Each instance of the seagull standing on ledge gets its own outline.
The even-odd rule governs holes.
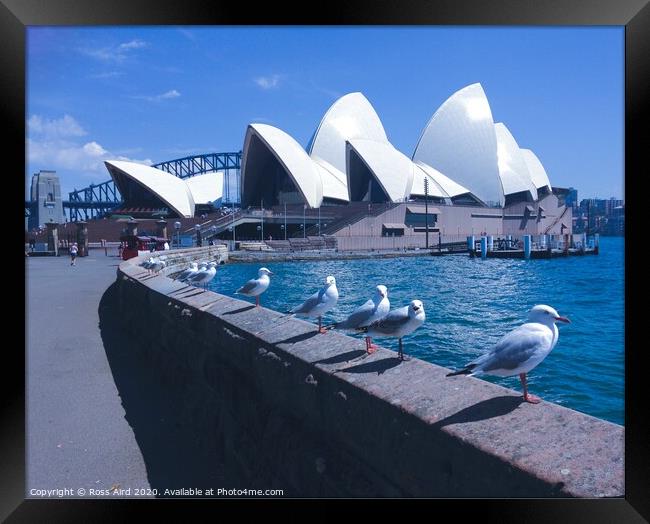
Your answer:
[[[269,269],[263,267],[258,270],[258,278],[249,280],[234,293],[249,296],[254,296],[256,301],[256,307],[259,307],[260,303],[260,295],[267,290],[270,284],[270,279],[269,275],[274,275]]]
[[[209,262],[206,269],[198,271],[198,272],[190,276],[187,280],[188,283],[194,286],[201,286],[207,289],[207,284],[215,277],[216,273],[216,262]]]
[[[318,317],[318,331],[321,333],[328,331],[322,327],[322,315],[334,308],[338,300],[339,295],[334,276],[328,276],[324,287],[307,299],[304,303],[289,311],[288,313],[301,315],[311,317]]]
[[[360,306],[351,313],[346,320],[326,326],[326,329],[359,330],[383,318],[389,313],[390,307],[387,288],[383,285],[377,285],[374,297]],[[374,352],[378,348],[372,342],[371,336],[366,336],[366,350],[369,354]]]
[[[198,265],[196,262],[192,262],[189,267],[180,273],[175,277],[175,280],[183,281],[186,277],[187,278],[198,271]]]
[[[447,375],[451,376],[465,374],[471,376],[482,373],[499,376],[513,376],[518,374],[523,388],[523,397],[526,402],[536,404],[540,402],[540,398],[528,393],[526,375],[546,358],[558,342],[559,332],[555,322],[571,323],[568,318],[560,316],[555,309],[547,305],[536,305],[529,312],[527,322],[508,333],[487,353],[468,364],[465,368]]]
[[[364,328],[360,330],[369,334],[367,335],[378,336],[399,337],[399,345],[398,358],[401,360],[409,360],[409,358],[404,356],[402,338],[416,330],[426,319],[423,303],[419,300],[413,300],[409,305],[389,312],[386,316]]]

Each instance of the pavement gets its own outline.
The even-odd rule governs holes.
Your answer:
[[[116,270],[120,260],[117,256],[106,256],[103,251],[91,251],[90,257],[78,258],[75,266],[70,266],[70,257],[27,257],[26,262],[26,318],[27,322],[26,369],[27,448],[26,453],[26,497],[31,499],[33,489],[72,489],[75,495],[79,489],[85,489],[87,497],[91,488],[109,490],[117,485],[149,488],[147,469],[132,428],[125,418],[125,413],[99,329],[99,304],[105,291],[116,280]]]
[[[134,347],[135,341],[122,329],[116,293],[116,271],[121,260],[115,250],[108,250],[109,257],[101,250],[91,250],[88,257],[78,257],[75,266],[71,266],[69,257],[26,257],[26,498],[130,498],[173,497],[177,494],[164,491],[185,488],[222,486],[224,481],[222,464],[211,450],[199,450],[196,446],[196,435],[180,416],[182,399],[174,389],[161,381],[155,369],[143,361]],[[32,490],[70,490],[62,493]]]

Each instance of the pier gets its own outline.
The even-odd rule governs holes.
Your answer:
[[[599,255],[599,234],[594,235],[590,240],[584,233],[579,235],[542,235],[535,237],[531,235],[525,235],[520,239],[513,238],[509,235],[505,238],[495,238],[491,236],[483,236],[477,240],[472,236],[467,236],[467,250],[471,258],[497,258],[520,259],[547,259],[571,256]]]

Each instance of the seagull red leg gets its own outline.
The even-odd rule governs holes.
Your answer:
[[[540,403],[541,399],[534,395],[528,393],[526,375],[526,373],[522,373],[519,375],[523,388],[523,395],[524,401],[534,404]]]
[[[259,295],[257,296],[256,297],[256,307],[259,307],[260,305]]]
[[[327,333],[327,331],[326,329],[322,327],[322,318],[320,315],[318,318],[318,332],[322,334]]]
[[[372,343],[372,338],[368,336],[365,337],[366,345],[366,350],[368,354],[372,354],[376,351],[378,347]]]

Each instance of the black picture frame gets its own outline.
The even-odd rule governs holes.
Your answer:
[[[86,0],[82,2],[71,0],[3,0],[0,4],[0,60],[2,75],[0,104],[4,126],[9,132],[5,158],[24,171],[25,123],[25,27],[37,25],[185,25],[197,24],[224,25],[347,25],[351,24],[384,25],[625,25],[626,173],[628,210],[634,215],[639,195],[634,186],[642,175],[643,156],[647,148],[647,116],[650,48],[650,6],[646,0],[583,0],[570,2],[503,0],[491,2],[468,0],[389,2],[384,0],[333,2],[315,18],[308,14],[309,10],[297,10],[290,4],[269,3],[253,6],[243,3],[160,0]],[[624,499],[590,500],[435,500],[434,513],[441,508],[453,512],[454,519],[473,518],[503,522],[639,522],[650,518],[650,482],[648,452],[648,419],[642,385],[644,348],[632,336],[634,313],[626,307],[626,368],[625,381],[626,401],[625,434],[626,494]],[[145,509],[149,517],[162,510],[169,519],[179,508],[186,520],[190,507],[182,501],[172,509],[170,502],[120,501],[24,500],[25,476],[25,407],[24,356],[13,344],[3,356],[10,362],[4,366],[0,459],[0,517],[10,522],[56,522],[121,520],[135,508]],[[632,251],[626,245],[626,303],[631,296]],[[627,223],[629,238],[636,238],[637,221],[630,219]],[[16,304],[14,313],[19,326],[22,316]],[[14,242],[9,242],[11,252],[20,253]],[[25,192],[19,176],[13,170],[12,175]],[[196,501],[196,507],[205,508],[205,501]],[[242,501],[237,501],[237,512],[242,510]],[[7,212],[13,214],[14,206],[8,206]]]

